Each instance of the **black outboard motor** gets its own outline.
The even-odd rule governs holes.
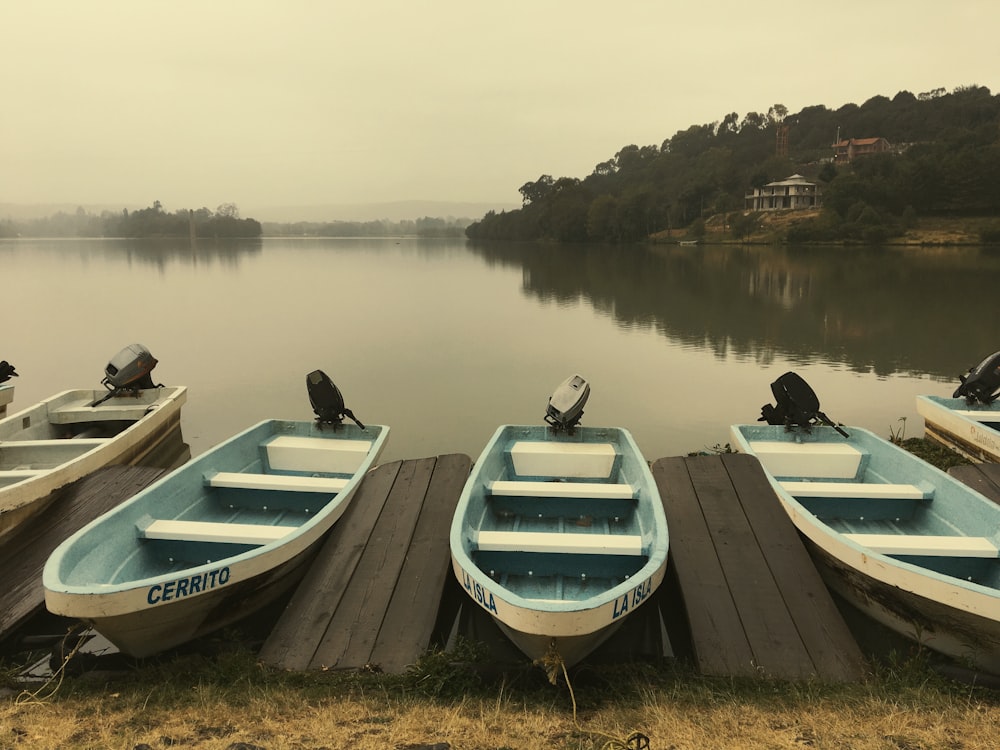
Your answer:
[[[771,425],[784,425],[788,428],[802,427],[808,430],[813,424],[824,424],[832,427],[846,438],[849,434],[828,418],[820,409],[818,397],[806,381],[794,372],[786,372],[771,384],[771,389],[776,401],[776,405],[766,404],[761,409],[762,415],[757,421],[765,421]]]
[[[321,428],[325,425],[341,425],[345,416],[349,418],[362,429],[366,428],[345,405],[343,397],[340,391],[330,378],[321,370],[315,370],[306,376],[307,389],[312,407],[318,423]]]
[[[579,422],[583,415],[583,408],[590,396],[590,387],[586,380],[580,375],[574,375],[559,385],[549,400],[544,420],[557,431],[562,430],[571,431]]]
[[[989,404],[996,400],[1000,395],[1000,350],[988,357],[968,371],[966,375],[960,376],[961,384],[953,394],[953,398],[965,397],[967,403],[971,405],[976,403]]]
[[[142,344],[132,344],[118,352],[105,367],[105,376],[100,383],[108,389],[108,394],[91,405],[96,406],[113,397],[128,395],[138,395],[139,390],[159,388],[163,385],[154,384],[150,374],[159,361]]]
[[[8,380],[12,377],[17,377],[19,376],[14,367],[7,360],[2,360],[0,363],[0,383],[6,382]]]

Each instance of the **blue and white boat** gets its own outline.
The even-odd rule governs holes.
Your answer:
[[[758,457],[781,504],[805,540],[828,586],[864,613],[915,642],[994,675],[1000,672],[1000,507],[966,485],[896,445],[860,428],[835,426],[826,419],[796,419],[779,406],[777,424],[738,424],[731,427],[732,448]]]
[[[509,639],[527,656],[536,661],[556,653],[566,666],[574,665],[610,636],[629,615],[651,598],[663,580],[667,562],[668,531],[660,496],[649,468],[631,435],[624,428],[577,427],[578,414],[552,408],[561,392],[590,389],[579,376],[573,376],[550,401],[550,426],[499,426],[476,463],[460,497],[451,528],[450,542],[454,573],[473,603],[490,614]]]
[[[358,486],[381,452],[389,433],[386,426],[298,421],[268,420],[255,425],[181,467],[74,534],[52,553],[43,571],[46,606],[52,613],[86,621],[124,653],[141,658],[171,648],[241,619],[276,599],[298,581],[326,534],[346,510]]]
[[[951,398],[928,395],[916,397],[917,412],[924,418],[926,436],[978,462],[1000,462],[1000,402],[997,397],[1000,392],[1000,352],[996,352],[978,364],[961,377],[961,383]]]

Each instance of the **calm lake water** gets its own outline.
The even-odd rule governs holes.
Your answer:
[[[384,461],[460,452],[476,457],[499,423],[541,423],[549,395],[564,378],[580,372],[593,386],[583,424],[627,426],[649,460],[725,445],[730,423],[756,421],[776,376],[793,369],[810,381],[830,418],[869,429],[884,437],[904,429],[907,437],[923,434],[913,398],[920,393],[952,394],[959,374],[1000,348],[997,290],[1000,286],[1000,253],[986,249],[789,248],[478,245],[461,240],[375,239],[268,239],[236,243],[82,240],[0,241],[0,299],[4,300],[0,356],[17,366],[15,409],[67,388],[98,387],[107,361],[128,343],[144,343],[159,360],[154,381],[190,387],[181,426],[194,456],[255,422],[269,418],[312,419],[304,376],[317,367],[329,373],[360,420],[392,426]]]

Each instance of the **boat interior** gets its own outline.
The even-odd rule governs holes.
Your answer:
[[[751,448],[784,490],[820,521],[863,547],[936,572],[993,587],[1000,585],[1000,551],[997,546],[996,529],[987,523],[987,513],[980,516],[956,513],[955,490],[948,482],[934,482],[932,477],[897,472],[895,463],[874,460],[871,451],[848,443],[802,442],[756,440],[750,443]],[[900,474],[912,480],[902,481]]]
[[[567,443],[515,439],[506,446],[499,458],[503,465],[489,474],[502,478],[485,483],[477,500],[478,533],[472,557],[477,566],[500,585],[525,598],[580,601],[612,588],[638,572],[648,562],[638,510],[640,483],[631,481],[622,453],[614,443]]]

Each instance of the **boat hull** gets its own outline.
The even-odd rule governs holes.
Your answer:
[[[576,428],[572,437],[541,427],[505,425],[498,429],[481,456],[461,495],[451,530],[452,571],[474,604],[490,615],[508,638],[531,660],[542,660],[556,653],[567,667],[580,661],[611,636],[632,612],[651,598],[662,582],[666,571],[668,536],[661,500],[649,468],[628,432],[617,428]],[[590,446],[614,447],[601,469],[588,462],[605,460],[589,457],[578,463],[562,451],[583,455]],[[595,499],[609,487],[631,487],[636,495],[627,499]],[[609,551],[624,539],[634,540],[635,550]],[[551,549],[531,547],[542,537]],[[487,538],[500,540],[501,547],[491,549]],[[514,548],[503,548],[504,540],[513,540]],[[500,497],[505,492],[511,492],[515,499]]]
[[[122,397],[109,400],[73,422],[50,422],[52,414],[73,404],[93,401],[107,392],[88,390],[68,391],[0,420],[0,454],[24,455],[24,458],[4,458],[0,465],[0,541],[26,521],[44,511],[61,489],[105,466],[142,464],[175,431],[180,429],[181,409],[186,400],[186,387],[172,387],[143,391],[139,397]],[[53,436],[89,425],[107,438],[57,438]],[[123,402],[128,408],[136,408],[141,415],[133,420],[104,419],[105,415],[124,416],[118,411]],[[17,481],[17,466],[44,467],[33,476]],[[41,448],[13,452],[33,441],[47,443]],[[59,451],[60,457],[50,460],[43,453]]]
[[[872,564],[870,560],[852,565],[810,541],[809,550],[826,585],[856,609],[885,627],[912,642],[993,675],[1000,675],[1000,623],[991,615],[987,616],[946,604],[938,597],[924,596],[916,592],[912,582],[891,583],[883,572],[868,573],[865,563]]]
[[[43,572],[46,605],[52,613],[84,620],[128,656],[145,657],[176,646],[249,616],[287,592],[299,581],[330,529],[348,508],[360,482],[384,447],[389,428],[371,424],[366,431],[352,425],[322,429],[314,423],[267,420],[249,429],[186,464],[78,532],[51,554]]]
[[[828,482],[811,473],[794,474],[790,463],[779,469],[776,456],[765,453],[763,444],[797,442],[784,428],[737,425],[732,428],[733,448],[758,456],[782,506],[802,536],[827,585],[857,609],[910,641],[992,674],[1000,674],[1000,574],[997,553],[976,558],[963,553],[887,553],[858,540],[878,537],[891,540],[903,537],[918,545],[922,537],[942,535],[949,539],[977,538],[983,533],[994,546],[999,542],[996,531],[1000,526],[1000,507],[959,481],[905,451],[861,429],[847,426],[850,439],[840,437],[829,427],[815,427],[799,441],[805,449],[828,445],[857,447],[864,456],[858,474]],[[859,487],[906,483],[926,492],[923,498],[910,501],[871,500]],[[839,486],[850,485],[852,494],[818,500],[820,493]],[[913,503],[907,511],[904,505],[893,506],[891,514],[879,509],[877,503]],[[815,481],[827,489],[804,490]]]
[[[924,418],[927,436],[977,462],[1000,462],[1000,409],[994,405],[984,406],[969,406],[962,398],[945,398],[929,396],[918,396],[916,400],[917,412]],[[977,419],[969,418],[969,414],[977,414]]]

